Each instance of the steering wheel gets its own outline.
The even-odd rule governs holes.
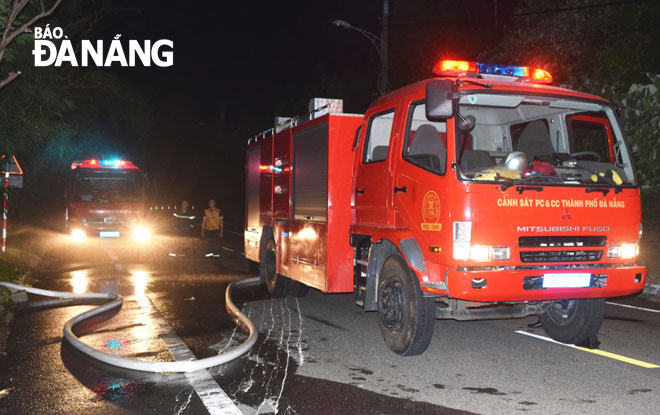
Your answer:
[[[573,157],[578,158],[585,157],[588,159],[593,159],[593,161],[601,162],[601,158],[599,154],[595,152],[591,151],[581,151],[569,154]]]

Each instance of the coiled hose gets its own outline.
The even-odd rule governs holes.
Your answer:
[[[225,295],[226,307],[229,313],[236,317],[237,323],[245,326],[249,333],[248,338],[240,345],[230,350],[208,358],[186,361],[164,362],[144,361],[122,357],[100,351],[93,348],[80,340],[73,332],[73,327],[79,323],[116,308],[121,308],[124,299],[119,295],[107,293],[77,293],[53,291],[23,286],[16,284],[4,282],[0,282],[0,285],[13,290],[22,291],[42,296],[59,298],[54,300],[39,302],[38,306],[52,306],[70,303],[74,300],[108,300],[109,302],[75,316],[66,322],[63,329],[64,338],[76,349],[92,358],[113,366],[121,368],[154,373],[187,373],[220,365],[235,360],[251,349],[257,340],[257,331],[254,325],[235,305],[230,298],[233,288],[260,283],[259,276],[233,282],[228,286]]]

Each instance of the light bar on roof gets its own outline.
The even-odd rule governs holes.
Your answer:
[[[72,169],[79,168],[101,168],[124,169],[139,169],[131,161],[116,159],[98,160],[100,159],[89,159],[87,160],[72,162],[71,167]]]
[[[545,70],[537,68],[530,69],[528,66],[500,65],[471,61],[441,60],[434,65],[433,72],[439,76],[445,76],[466,77],[472,75],[489,75],[506,76],[514,78],[518,81],[535,83],[548,84],[552,82],[552,76]]]

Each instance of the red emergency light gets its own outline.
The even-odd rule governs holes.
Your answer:
[[[440,60],[433,66],[433,73],[439,76],[445,76],[466,77],[471,74],[475,75],[495,75],[512,77],[519,81],[546,84],[552,83],[552,76],[548,71],[538,68],[530,68],[526,66],[502,65],[483,63],[472,61],[448,60]]]
[[[80,168],[97,168],[120,169],[139,169],[131,161],[116,159],[105,160],[91,159],[87,159],[89,160],[76,161],[71,164],[71,169]]]
[[[531,73],[530,78],[536,82],[539,83],[552,83],[552,77],[548,71],[542,69],[536,68],[531,70]],[[528,71],[529,71],[529,68],[525,67]]]
[[[478,74],[479,70],[476,62],[471,61],[449,60],[441,60],[434,65],[433,69],[433,73],[439,75],[444,75],[451,74],[455,76],[466,75],[464,74],[471,73]]]

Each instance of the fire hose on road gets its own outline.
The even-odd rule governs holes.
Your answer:
[[[36,304],[40,306],[49,306],[64,305],[77,300],[108,300],[109,302],[75,316],[66,322],[63,329],[63,334],[67,341],[76,349],[94,359],[116,367],[140,371],[158,373],[187,373],[220,365],[236,359],[249,351],[257,340],[257,331],[254,325],[234,304],[231,299],[232,288],[253,284],[261,282],[258,277],[235,281],[228,286],[225,295],[226,307],[229,313],[236,317],[237,323],[245,326],[249,334],[247,339],[240,345],[230,350],[208,358],[187,361],[159,362],[137,360],[114,355],[97,350],[83,342],[73,333],[73,327],[82,322],[91,318],[122,306],[123,299],[119,294],[103,293],[77,293],[53,291],[23,286],[11,283],[0,282],[0,285],[13,290],[26,292],[42,296],[58,298],[57,300],[42,301]]]

